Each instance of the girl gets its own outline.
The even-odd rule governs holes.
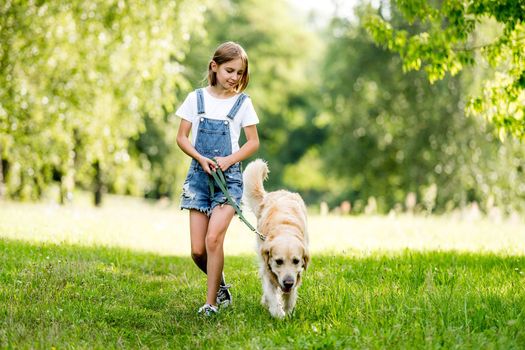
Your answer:
[[[219,304],[225,307],[231,304],[232,298],[222,274],[224,263],[223,243],[227,229],[235,213],[235,209],[230,205],[210,174],[218,167],[224,172],[228,189],[233,199],[240,205],[243,187],[240,162],[255,153],[260,145],[256,125],[259,121],[249,97],[243,93],[249,82],[248,57],[243,48],[235,42],[225,42],[217,48],[208,66],[208,86],[191,92],[175,114],[182,118],[177,137],[177,144],[186,154],[193,158],[183,188],[181,203],[181,209],[189,209],[191,245],[191,255],[195,263],[207,276],[207,294],[206,303],[197,311],[208,316],[217,313]],[[238,144],[241,128],[245,131],[246,141],[240,148]]]

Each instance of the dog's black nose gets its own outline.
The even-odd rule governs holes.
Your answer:
[[[292,280],[284,280],[283,283],[285,288],[287,289],[291,289],[293,287],[294,283],[294,281]]]

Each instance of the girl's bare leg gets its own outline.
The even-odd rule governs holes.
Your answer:
[[[190,210],[190,229],[191,251],[191,255],[193,260],[198,267],[205,273],[207,272],[207,263],[206,240],[206,234],[208,229],[209,217],[205,214],[196,210]]]
[[[223,245],[226,232],[235,212],[234,208],[229,205],[219,205],[214,208],[210,217],[206,237],[207,265],[207,284],[208,290],[206,303],[209,304],[216,305],[216,298],[221,279],[224,263],[224,254]]]

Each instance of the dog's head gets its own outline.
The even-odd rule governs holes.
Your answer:
[[[284,293],[288,293],[300,284],[302,271],[307,268],[310,258],[308,250],[300,240],[294,237],[288,236],[278,237],[262,246],[261,253],[267,267],[274,277],[279,286]]]

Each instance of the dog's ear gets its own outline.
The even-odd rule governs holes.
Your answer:
[[[305,270],[306,270],[309,264],[310,260],[310,254],[308,250],[309,249],[303,248],[303,265]]]
[[[266,266],[269,262],[270,254],[270,247],[266,245],[261,248],[261,255],[263,258],[265,264]]]

